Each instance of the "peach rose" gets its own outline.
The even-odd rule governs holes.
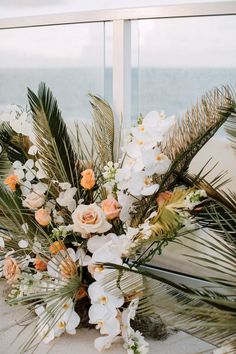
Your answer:
[[[81,173],[82,177],[81,181],[80,182],[81,186],[86,189],[92,189],[94,187],[95,183],[95,178],[94,173],[92,169],[86,169]]]
[[[102,233],[106,232],[112,228],[111,224],[107,222],[105,215],[102,209],[94,203],[95,204],[86,205],[80,204],[75,210],[72,215],[73,225],[73,230],[76,232],[80,232],[82,235],[82,237],[87,238],[90,233]]]
[[[49,211],[45,210],[47,209],[42,208],[38,210],[35,213],[35,218],[38,223],[42,226],[47,226],[51,221],[52,220],[50,215]]]
[[[3,270],[3,274],[6,279],[7,279],[7,283],[11,283],[10,284],[14,282],[20,277],[21,271],[15,259],[8,256],[5,260]]]
[[[110,220],[111,220],[118,217],[120,213],[121,209],[121,207],[119,203],[113,198],[109,198],[102,201],[101,205],[102,209],[103,210],[105,214],[107,219]]]
[[[35,262],[35,266],[34,264],[35,269],[40,270],[38,271],[43,271],[47,270],[47,263],[42,260],[37,256],[36,255]]]
[[[8,176],[4,181],[4,184],[8,186],[11,190],[15,192],[16,190],[16,186],[19,182],[19,180],[18,176],[14,175],[12,175]]]
[[[62,261],[61,262],[59,267],[62,278],[69,279],[73,277],[77,274],[77,267],[74,261],[68,256]]]
[[[160,193],[158,197],[157,198],[157,202],[158,206],[161,206],[168,201],[169,201],[172,196],[173,193],[168,191],[167,191]]]
[[[63,242],[55,241],[49,248],[50,251],[53,255],[57,255],[55,254],[59,253],[59,251],[63,250],[67,249],[66,248]]]

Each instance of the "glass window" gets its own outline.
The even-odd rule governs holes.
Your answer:
[[[107,33],[103,22],[86,24],[68,25],[4,30],[0,30],[0,110],[4,105],[13,104],[25,105],[27,101],[27,86],[33,90],[37,90],[38,85],[42,80],[51,88],[58,101],[60,107],[67,122],[71,122],[80,119],[87,119],[90,115],[90,109],[87,95],[89,92],[105,96],[108,90],[104,90],[104,84],[111,86],[111,75],[104,81],[105,71],[105,63],[111,65],[111,24],[106,24]],[[105,49],[105,39],[109,42]]]
[[[132,55],[132,94],[132,114],[134,119],[140,111],[144,114],[152,110],[163,110],[169,114],[180,114],[196,102],[197,97],[216,86],[236,83],[236,43],[234,39],[236,32],[236,16],[221,16],[219,17],[181,18],[176,19],[146,20],[132,21],[132,38],[133,42]]]

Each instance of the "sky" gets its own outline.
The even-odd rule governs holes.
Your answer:
[[[191,67],[201,66],[208,67],[236,67],[236,16],[225,16],[223,17],[153,20],[137,21],[132,24],[132,62],[138,66]],[[104,62],[104,27],[102,23],[86,24],[7,30],[0,31],[0,67],[49,67],[102,66]],[[108,8],[135,6],[147,6],[170,3],[175,4],[183,2],[184,0],[79,0],[42,0],[38,1],[30,0],[0,0],[0,18],[64,12],[84,11]],[[112,65],[112,27],[109,23],[106,27],[106,62],[108,66]],[[185,2],[203,2],[202,0],[186,1]]]

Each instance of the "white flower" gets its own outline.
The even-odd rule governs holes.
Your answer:
[[[0,249],[5,247],[5,242],[3,237],[0,237]]]
[[[24,136],[29,136],[32,141],[34,137],[32,126],[32,120],[31,116],[26,113],[28,112],[22,111],[22,112],[15,110],[15,119],[9,121],[9,123],[11,127],[16,133],[26,135]]]
[[[18,243],[18,246],[23,249],[28,247],[28,241],[26,240],[22,240],[24,239],[20,240]]]
[[[199,190],[191,192],[186,196],[185,203],[185,207],[190,210],[193,210],[197,205],[201,204],[203,199],[206,198],[207,198],[207,194],[205,190]]]
[[[29,155],[33,155],[33,156],[37,154],[38,153],[38,149],[37,146],[33,145],[29,148],[28,153]]]
[[[119,293],[119,295],[115,295],[112,294],[107,291],[96,281],[89,286],[88,291],[91,301],[92,304],[99,304],[104,306],[110,309],[114,308],[118,308],[122,306],[124,302],[124,298],[122,292],[118,290],[117,289],[117,294]]]
[[[110,233],[106,235],[100,235],[102,236],[96,235],[95,235],[89,239],[88,238],[87,246],[88,250],[92,253],[93,253],[110,241],[115,238],[117,238],[116,234]]]
[[[138,200],[137,199],[130,195],[128,195],[123,192],[118,192],[118,201],[122,208],[120,213],[119,217],[121,221],[125,222],[129,221],[130,217],[130,211],[134,202]]]
[[[26,199],[23,200],[23,206],[28,208],[31,209],[35,209],[39,208],[45,203],[45,199],[44,195],[39,193],[40,192],[32,192],[28,194],[27,193]]]
[[[144,118],[142,124],[137,124],[139,125],[132,129],[133,140],[137,143],[136,144],[144,148],[149,149],[156,147],[158,143],[162,142],[164,138],[169,131],[175,123],[175,117],[173,116],[169,117],[165,117],[165,113],[161,112],[152,111],[147,114]]]
[[[94,344],[95,348],[100,352],[104,352],[103,351],[110,348],[112,343],[118,338],[111,335],[107,335],[105,336],[99,337],[95,339]]]
[[[116,336],[116,335],[120,334],[121,329],[120,328],[120,321],[116,318],[117,316],[117,310],[114,308],[109,308],[109,307],[98,304],[92,304],[89,310],[89,323],[92,324],[96,324],[96,329],[99,329],[101,334],[110,335]]]
[[[42,179],[47,178],[47,175],[45,171],[44,170],[42,160],[43,159],[39,159],[35,162],[35,166],[37,170],[36,171],[36,176],[39,180]]]
[[[150,176],[154,174],[162,175],[162,174],[166,173],[169,167],[171,162],[168,158],[167,156],[162,153],[161,153],[160,149],[156,148],[155,149],[149,150],[143,150],[142,153],[142,157],[145,168],[145,170],[146,174]]]
[[[55,315],[57,321],[55,325],[54,330],[55,336],[59,336],[63,333],[65,332],[73,336],[76,332],[76,327],[79,325],[80,321],[80,316],[75,312],[74,307],[73,301],[70,299],[62,305],[59,315]]]
[[[106,217],[104,213],[101,208],[94,203],[95,204],[87,205],[80,204],[75,210],[72,215],[73,224],[73,228],[75,232],[79,232],[81,233],[83,237],[91,233],[102,233],[106,232],[113,227],[112,226],[108,221],[107,223]]]
[[[67,252],[72,260],[76,263],[76,262],[81,266],[87,266],[91,261],[91,257],[87,255],[86,254],[82,248],[78,248],[76,252],[72,248],[68,248],[67,251]]]
[[[130,354],[140,353],[141,354],[148,354],[149,352],[149,344],[145,341],[143,336],[139,331],[135,331],[131,328],[130,323],[131,319],[134,319],[138,305],[139,300],[137,299],[133,299],[127,309],[122,312],[122,316],[121,320],[122,324],[122,336],[125,342],[124,347],[127,351]]]
[[[67,207],[70,212],[72,212],[75,210],[76,206],[76,202],[73,198],[75,195],[77,191],[77,188],[75,187],[70,188],[67,184],[63,183],[64,188],[66,185],[68,188],[59,193],[59,197],[56,199],[57,203],[61,206]]]
[[[139,172],[133,173],[128,185],[128,190],[131,195],[136,196],[142,196],[140,195],[148,196],[153,194],[158,191],[159,187],[159,184],[153,182],[152,178],[146,175],[147,174],[143,171]]]

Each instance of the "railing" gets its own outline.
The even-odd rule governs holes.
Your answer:
[[[74,24],[113,21],[113,108],[118,116],[123,115],[125,126],[130,126],[131,88],[131,31],[130,24],[131,20],[150,19],[183,18],[190,17],[217,16],[236,15],[236,1],[223,1],[221,2],[201,3],[195,4],[173,5],[150,7],[121,9],[103,10],[85,12],[67,13],[11,18],[0,19],[0,30],[35,27]]]

